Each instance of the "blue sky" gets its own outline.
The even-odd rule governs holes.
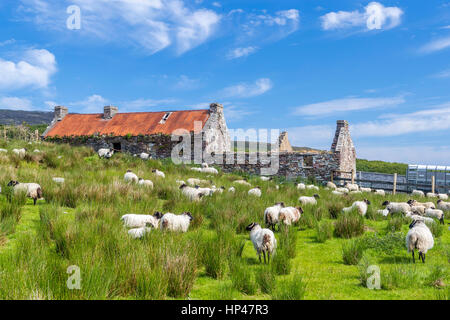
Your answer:
[[[0,4],[0,108],[27,110],[51,110],[56,105],[66,105],[71,112],[101,112],[104,105],[117,105],[120,111],[146,111],[203,108],[213,101],[223,103],[229,128],[272,128],[287,129],[292,145],[330,149],[336,120],[345,119],[350,122],[352,135],[360,158],[417,163],[450,165],[450,1],[381,1],[377,2],[346,0],[273,1],[145,0],[76,0],[64,1],[42,0],[3,0]],[[73,11],[67,12],[68,7],[74,5],[81,10],[80,29],[67,28],[67,21]]]

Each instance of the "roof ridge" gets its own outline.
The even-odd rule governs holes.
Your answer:
[[[152,111],[147,111],[127,112],[119,112],[115,114],[134,114],[153,113],[173,112],[188,112],[205,111],[209,111],[209,109],[188,109],[184,110],[172,110]],[[103,115],[103,113],[69,113],[69,115]]]

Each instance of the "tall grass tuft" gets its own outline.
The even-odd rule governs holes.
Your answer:
[[[256,275],[256,280],[259,286],[262,293],[267,294],[271,294],[275,288],[276,282],[275,273],[274,275],[273,269],[267,266],[262,266],[257,269],[255,273]]]
[[[242,262],[237,259],[233,259],[230,266],[231,276],[232,283],[234,288],[245,294],[250,295],[254,295],[257,290],[257,285],[254,274],[247,266],[242,264]]]
[[[306,285],[303,280],[302,276],[300,274],[296,274],[291,278],[282,280],[277,283],[277,287],[272,296],[273,300],[303,300],[306,292]]]
[[[278,245],[279,243],[279,249],[285,251],[289,259],[290,258],[295,258],[297,252],[296,248],[297,240],[297,235],[295,227],[292,226],[280,225],[280,231]]]
[[[335,224],[335,236],[348,239],[350,238],[364,234],[364,218],[356,212],[352,211],[353,212],[342,213],[338,218]]]
[[[361,259],[363,255],[365,248],[362,241],[359,239],[355,239],[353,240],[349,240],[344,243],[342,247],[343,262],[347,265],[357,265]]]
[[[326,240],[331,239],[333,234],[333,224],[329,221],[322,221],[316,224],[316,238],[317,242],[322,243],[326,242]]]

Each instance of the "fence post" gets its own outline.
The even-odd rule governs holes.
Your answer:
[[[334,172],[332,171],[331,173],[330,180],[333,184],[334,181]]]
[[[432,187],[432,191],[430,192],[435,193],[435,176],[430,177],[433,179],[431,179]]]
[[[355,170],[352,169],[351,174],[352,175],[351,178],[351,183],[354,184],[355,180]]]
[[[396,193],[397,179],[397,173],[394,173],[394,177],[393,190],[393,195],[397,194]]]

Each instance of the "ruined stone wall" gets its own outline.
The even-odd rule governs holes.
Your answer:
[[[335,135],[331,149],[331,152],[334,153],[339,160],[339,171],[349,172],[356,171],[356,150],[350,135],[349,126],[348,122],[345,120],[338,120]],[[347,178],[351,178],[351,174],[341,174],[341,176]]]
[[[231,141],[225,119],[223,109],[223,105],[216,103],[210,104],[210,115],[203,129],[205,145],[206,145],[206,152],[213,152],[220,153],[227,152],[231,151]]]

